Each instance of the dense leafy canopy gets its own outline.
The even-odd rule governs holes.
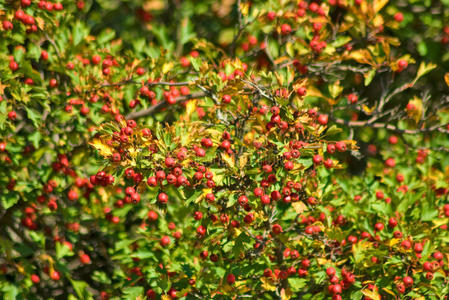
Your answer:
[[[0,2],[0,292],[2,299],[253,299],[441,299],[449,293],[449,236],[447,224],[449,219],[449,68],[448,57],[449,27],[444,25],[449,15],[449,1],[330,0],[326,1],[259,0],[125,0],[61,1],[7,0]]]

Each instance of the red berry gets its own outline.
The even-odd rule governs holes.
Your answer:
[[[35,284],[39,283],[40,281],[40,277],[38,275],[34,274],[33,273],[30,277],[31,281]]]
[[[326,274],[330,277],[334,276],[336,274],[336,270],[332,267],[328,267],[326,270]]]
[[[281,27],[281,32],[283,35],[287,35],[291,33],[292,30],[290,25],[288,24],[282,24]]]
[[[60,273],[57,271],[53,271],[50,276],[54,281],[58,281],[60,278]]]
[[[169,245],[171,241],[169,236],[163,236],[160,241],[161,246],[165,247]]]
[[[160,193],[158,196],[158,201],[162,204],[166,204],[168,200],[168,195],[164,193]]]
[[[230,95],[223,95],[222,97],[222,101],[224,104],[228,104],[230,103],[232,99]]]
[[[357,103],[358,100],[358,96],[355,94],[349,94],[347,97],[347,98],[349,102],[349,103],[353,104]]]
[[[318,120],[318,122],[322,125],[326,125],[328,122],[328,115],[322,114],[323,115],[319,115]]]
[[[406,287],[411,287],[413,284],[413,278],[409,276],[407,276],[403,278],[403,282]]]
[[[5,20],[2,22],[3,28],[5,31],[10,30],[14,29],[13,28],[13,24],[10,21],[6,20]]]
[[[228,284],[232,285],[234,284],[236,279],[235,277],[236,276],[232,274],[228,274],[226,278],[226,279],[228,283]]]
[[[398,22],[402,22],[404,18],[402,13],[401,12],[397,12],[394,16],[394,19]]]

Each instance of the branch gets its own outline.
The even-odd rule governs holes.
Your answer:
[[[157,104],[150,107],[146,109],[129,113],[125,118],[129,120],[130,119],[136,119],[142,117],[148,116],[157,111],[167,107],[170,105],[167,101],[162,101]],[[191,99],[200,98],[207,96],[208,95],[204,92],[197,92],[184,96],[180,96],[175,99],[176,100],[176,104],[184,102]]]
[[[397,133],[412,134],[424,133],[436,131],[447,133],[449,132],[449,130],[445,130],[444,127],[447,125],[437,125],[430,127],[418,129],[401,129],[393,125],[384,123],[370,123],[368,119],[368,121],[348,121],[343,119],[335,118],[334,119],[331,115],[331,119],[338,124],[345,125],[349,127],[364,127],[379,128],[383,128]]]
[[[232,41],[230,45],[230,52],[233,57],[235,53],[236,43],[241,35],[244,29],[248,24],[243,24],[243,16],[240,8],[241,4],[241,0],[237,0],[237,4],[238,22],[238,30],[237,32],[234,36]]]
[[[55,51],[60,61],[62,59],[61,54],[59,50],[59,49],[54,41],[54,39],[53,41],[45,31],[44,33],[46,38],[55,49]]]

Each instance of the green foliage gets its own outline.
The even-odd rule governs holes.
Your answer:
[[[0,296],[4,299],[314,299],[443,299],[448,294],[449,146],[448,57],[449,28],[444,25],[449,13],[447,0],[437,4],[431,1],[335,0],[323,1],[269,0],[241,1],[189,0],[63,1],[56,3],[23,0],[0,2]]]

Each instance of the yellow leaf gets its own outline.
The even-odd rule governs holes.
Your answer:
[[[400,239],[394,238],[390,240],[388,244],[389,247],[391,247],[399,243],[400,241]]]
[[[242,172],[243,172],[243,169],[246,165],[248,161],[248,158],[249,154],[247,153],[239,157],[239,167]]]
[[[447,224],[449,223],[449,219],[447,218],[439,218],[437,219],[436,219],[432,221],[435,225],[432,228],[432,230],[436,228],[441,226],[442,225]]]
[[[297,201],[299,202],[294,202],[292,203],[292,207],[293,207],[296,213],[301,214],[303,212],[308,210],[308,207],[301,201]]]
[[[229,167],[234,168],[235,168],[235,159],[234,157],[224,153],[222,153],[221,158],[227,163]]]
[[[281,296],[281,300],[287,300],[291,299],[291,298],[293,294],[291,290],[289,289],[291,288],[284,289],[284,287],[281,291],[280,296]]]
[[[247,16],[249,11],[250,3],[248,2],[244,2],[240,3],[240,8],[239,6],[242,15],[245,16]]]
[[[449,86],[449,73],[447,73],[444,75],[444,79],[447,85]]]
[[[103,203],[107,203],[108,201],[108,195],[106,191],[103,187],[101,187],[97,189],[97,191],[100,196]]]
[[[340,81],[336,81],[335,83],[329,86],[329,92],[332,98],[334,98],[334,99],[340,95],[343,90],[343,88],[344,87],[340,86]]]
[[[373,290],[366,289],[362,290],[362,293],[367,297],[371,298],[373,300],[379,300],[381,299],[377,291]]]
[[[331,264],[332,262],[331,260],[323,258],[317,258],[317,262],[320,266],[321,265]]]
[[[262,281],[262,285],[261,285],[264,290],[271,291],[275,291],[276,289],[276,287],[273,279],[272,278],[262,277],[259,279]]]
[[[185,116],[188,121],[193,112],[195,112],[197,105],[195,100],[190,100],[192,101],[188,101],[186,105],[186,112],[184,116],[183,114],[183,118]]]
[[[40,30],[44,30],[45,21],[40,17],[36,17],[35,19],[37,26]]]
[[[171,70],[173,68],[174,64],[173,62],[167,62],[169,63],[164,63],[162,67],[162,73],[165,74]]]
[[[422,62],[419,67],[418,70],[417,74],[417,78],[419,78],[428,73],[432,70],[436,68],[437,66],[437,65],[432,63],[428,63]]]
[[[148,1],[144,1],[142,6],[145,11],[158,10],[162,10],[165,6],[165,5],[164,1],[160,0],[146,0]]]
[[[101,156],[106,157],[112,155],[112,151],[113,151],[112,147],[106,144],[102,139],[98,138],[94,138],[92,142],[88,143],[91,145],[98,151]]]
[[[415,120],[416,123],[418,123],[422,116],[423,108],[423,104],[421,99],[415,96],[412,100],[409,101],[409,104],[411,104],[415,107],[414,108],[413,110],[407,110],[407,112],[408,116],[414,120]]]
[[[210,188],[205,188],[204,187],[203,192],[197,199],[194,200],[195,203],[201,202],[200,201],[206,197],[206,195],[212,192],[212,189]]]
[[[374,12],[375,13],[379,12],[388,2],[388,0],[374,0],[373,4],[373,8]]]
[[[368,115],[369,115],[375,110],[376,106],[374,106],[371,108],[370,108],[366,105],[363,104],[362,107],[363,111]]]
[[[171,300],[172,298],[168,295],[162,295],[161,298],[161,300]]]
[[[393,296],[396,297],[396,294],[390,290],[386,288],[383,288],[384,291]]]
[[[6,88],[10,85],[5,85],[0,82],[0,94],[4,94],[4,92],[5,88]]]
[[[372,21],[373,25],[376,27],[382,26],[384,22],[384,21],[381,15],[376,15]]]
[[[344,58],[349,60],[350,59],[354,60],[360,63],[366,64],[373,65],[373,60],[370,52],[369,51],[365,49],[363,49],[359,50],[351,51],[350,53],[345,55]]]

